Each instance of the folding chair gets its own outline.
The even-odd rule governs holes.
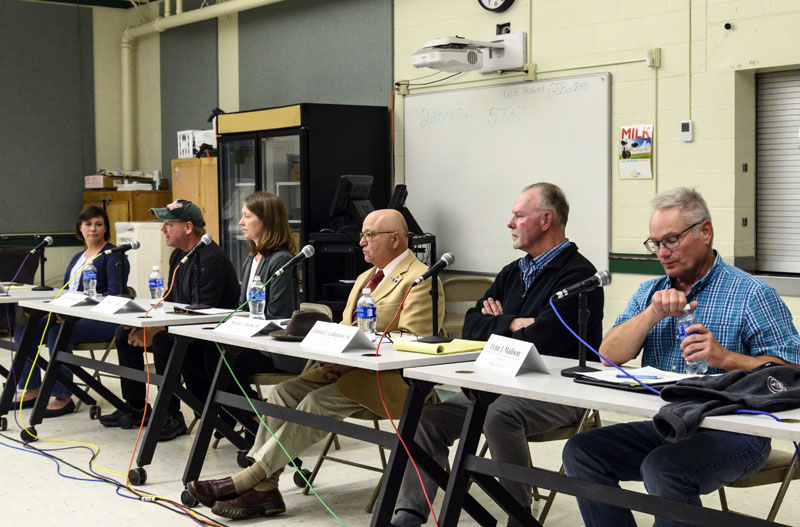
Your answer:
[[[757,473],[740,479],[727,486],[738,488],[748,488],[776,483],[780,483],[780,487],[767,516],[767,521],[774,521],[790,484],[792,480],[800,479],[800,470],[798,470],[798,457],[797,452],[791,453],[779,450],[772,450],[764,467]],[[724,487],[719,489],[721,507],[724,512],[729,510]]]

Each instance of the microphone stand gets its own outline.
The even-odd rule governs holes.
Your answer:
[[[568,368],[561,370],[561,375],[567,377],[576,377],[578,374],[599,371],[595,368],[586,366],[586,357],[587,349],[583,341],[585,342],[590,312],[585,292],[580,292],[578,296],[578,334],[580,338],[578,350],[578,366]]]
[[[199,275],[201,271],[198,254],[196,257],[195,265],[192,270],[192,285],[193,283],[192,291],[193,303],[185,307],[188,310],[196,310],[209,309],[211,306],[200,303],[199,296]]]
[[[125,261],[127,257],[126,251],[122,251],[118,260],[115,264],[118,270],[119,279],[120,287],[120,293],[116,296],[127,298],[132,298],[132,296],[128,293],[126,279],[124,269],[125,265]]]
[[[443,337],[439,335],[438,320],[438,312],[439,288],[438,271],[431,275],[431,288],[429,292],[432,303],[432,334],[433,335],[418,339],[419,342],[432,343],[442,343],[451,342],[454,338]]]
[[[40,262],[41,284],[40,286],[34,287],[31,289],[34,291],[48,291],[53,290],[53,288],[45,285],[45,264],[46,260],[45,253],[45,247],[41,247],[36,250],[38,254]]]

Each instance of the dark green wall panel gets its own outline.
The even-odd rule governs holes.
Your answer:
[[[94,172],[95,150],[92,33],[92,12],[90,8],[3,0],[0,4],[0,95],[2,103],[0,114],[0,173],[2,188],[0,195],[0,233],[48,232],[71,231],[82,203],[83,176]]]
[[[241,13],[239,17],[239,41],[240,109],[245,110],[308,102],[390,106],[393,59],[392,0],[291,0]]]

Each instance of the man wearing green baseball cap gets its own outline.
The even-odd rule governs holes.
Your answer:
[[[239,283],[234,267],[224,252],[216,243],[200,244],[193,256],[184,264],[179,264],[185,255],[198,244],[205,233],[203,215],[199,207],[187,200],[176,200],[162,208],[150,208],[151,214],[164,221],[161,230],[168,246],[173,247],[165,289],[169,292],[163,300],[180,304],[204,304],[211,307],[234,309],[238,305]],[[101,424],[107,427],[130,428],[139,424],[146,404],[144,383],[121,378],[122,397],[138,412],[131,414],[118,410],[108,415],[100,417]],[[146,342],[143,329],[120,326],[117,330],[115,339],[120,365],[137,369],[144,369],[143,348]],[[156,372],[163,375],[175,338],[161,327],[147,329],[146,338],[147,349],[153,353]],[[202,401],[206,398],[213,372],[207,372],[202,361],[184,361],[182,374],[188,390]],[[162,442],[187,433],[178,398],[173,395],[159,438]],[[189,345],[188,353],[204,353],[215,346],[210,342],[195,341]]]

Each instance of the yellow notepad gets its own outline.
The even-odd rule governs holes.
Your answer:
[[[458,339],[445,343],[427,343],[411,340],[404,340],[396,340],[393,344],[394,349],[403,351],[432,354],[448,354],[482,350],[486,342],[480,341]]]

